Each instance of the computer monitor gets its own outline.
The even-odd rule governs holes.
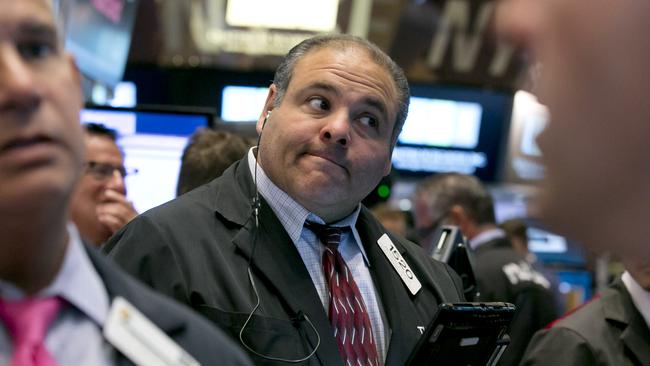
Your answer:
[[[506,93],[468,88],[455,88],[429,85],[425,86],[413,85],[411,89],[411,96],[409,113],[393,153],[393,168],[402,174],[423,175],[441,172],[457,172],[475,175],[485,181],[496,181],[500,163],[501,149],[510,114],[511,96]]]
[[[530,252],[534,253],[541,262],[548,264],[555,264],[565,266],[583,267],[586,263],[586,257],[583,247],[577,242],[560,234],[552,232],[546,228],[536,219],[526,219],[528,242],[528,248]]]
[[[214,112],[209,109],[190,109],[150,107],[125,108],[97,107],[93,106],[81,110],[81,123],[99,123],[118,132],[118,143],[124,154],[125,166],[131,170],[137,170],[136,174],[128,175],[125,180],[128,198],[133,202],[136,209],[140,213],[173,199],[176,195],[176,189],[182,153],[190,137],[196,129],[203,127],[212,127]]]
[[[61,0],[60,4],[62,14],[65,20],[65,48],[74,55],[78,66],[82,73],[91,79],[113,87],[122,79],[130,48],[132,31],[138,7],[139,0],[103,1],[73,0]]]
[[[263,109],[268,93],[269,88],[262,86],[238,85],[226,85],[222,91],[220,119],[225,123],[236,122],[250,122],[257,121]]]
[[[510,183],[528,183],[540,180],[544,175],[544,167],[541,162],[542,155],[536,141],[538,136],[543,130],[548,122],[550,116],[547,108],[538,102],[535,96],[525,91],[519,90],[514,97],[513,108],[509,134],[509,140],[504,170],[505,174],[503,180]]]

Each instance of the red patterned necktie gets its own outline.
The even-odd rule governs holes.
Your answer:
[[[334,334],[337,341],[339,350],[345,365],[353,366],[378,365],[378,357],[374,341],[370,319],[360,292],[347,266],[338,249],[342,232],[348,228],[331,227],[310,222],[306,222],[305,226],[315,233],[325,248],[322,260],[323,269],[330,292],[330,297],[328,313],[331,324],[334,329]]]
[[[32,298],[11,302],[0,299],[0,318],[5,324],[12,338],[14,348],[10,366],[56,366],[57,364],[53,357],[45,347],[44,341],[48,326],[55,317],[61,306],[62,300],[56,296],[48,298]]]

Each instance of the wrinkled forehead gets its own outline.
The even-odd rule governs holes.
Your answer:
[[[323,70],[340,70],[336,73],[340,76],[343,70],[348,77],[366,85],[372,85],[385,100],[386,104],[396,113],[398,100],[398,92],[396,83],[387,67],[373,57],[372,53],[364,47],[352,42],[332,42],[328,44],[313,48],[306,53],[297,61],[293,71],[293,78],[297,76],[303,80],[317,77],[316,71]],[[348,60],[356,60],[351,62]]]
[[[54,26],[56,23],[56,9],[57,5],[51,0],[0,0],[0,26],[6,29],[18,24],[29,22],[34,23],[40,23]]]

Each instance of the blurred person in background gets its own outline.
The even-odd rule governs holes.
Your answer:
[[[522,219],[510,219],[499,224],[499,227],[503,230],[510,241],[514,250],[530,264],[535,270],[543,275],[549,281],[551,290],[554,296],[557,313],[563,315],[566,311],[566,306],[563,295],[559,292],[559,281],[557,277],[552,271],[545,267],[543,263],[539,261],[536,255],[529,250],[529,245],[528,226]]]
[[[125,178],[128,172],[124,165],[123,154],[116,142],[117,135],[115,131],[100,124],[89,123],[84,125],[85,161],[83,173],[72,197],[71,206],[71,216],[81,235],[84,242],[90,245],[99,246],[103,243],[115,232],[138,215],[132,203],[126,197],[126,191]]]
[[[481,301],[492,302],[497,301],[516,304],[516,311],[509,330],[511,342],[500,361],[499,365],[517,365],[533,333],[557,318],[558,314],[550,290],[550,283],[542,274],[534,270],[522,256],[514,250],[504,231],[496,225],[492,196],[476,177],[457,173],[445,173],[432,176],[421,182],[416,189],[414,200],[414,218],[416,229],[422,236],[422,242],[431,241],[431,235],[442,225],[456,225],[468,241],[469,246],[474,254],[474,272],[478,285]]]
[[[385,203],[380,203],[371,208],[371,211],[384,227],[395,234],[403,237],[407,237],[408,231],[408,226],[406,213],[399,209],[391,207],[389,204],[384,202]]]
[[[246,358],[223,334],[183,307],[155,293],[128,276],[93,248],[85,247],[73,223],[69,223],[70,198],[84,167],[84,138],[78,117],[82,106],[81,77],[72,57],[64,51],[51,0],[0,0],[0,132],[0,365],[29,366],[78,365],[127,365],[139,363],[133,359],[141,356],[167,364],[196,360],[205,365],[248,365]],[[148,320],[150,326],[141,327]]]
[[[540,192],[539,206],[535,211],[550,229],[580,242],[591,250],[611,252],[622,260],[629,272],[595,300],[534,338],[524,362],[528,365],[566,364],[581,365],[650,365],[650,288],[647,277],[650,260],[648,218],[650,208],[650,172],[648,168],[650,131],[650,104],[646,101],[650,92],[650,48],[647,37],[650,32],[650,1],[625,0],[614,2],[606,0],[552,0],[542,1],[520,0],[500,0],[496,14],[496,28],[499,35],[521,47],[540,71],[533,91],[550,112],[550,122],[537,139],[546,169]]]
[[[182,161],[177,186],[177,197],[197,187],[207,183],[218,177],[232,164],[243,157],[250,148],[255,145],[255,141],[224,131],[219,131],[203,128],[198,130],[193,134],[183,152],[181,160]]]

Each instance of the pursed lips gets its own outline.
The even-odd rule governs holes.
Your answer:
[[[329,154],[328,154],[321,152],[309,152],[306,154],[310,155],[326,160],[340,167],[346,171],[347,173],[347,169],[344,163],[340,162],[340,160],[333,157]]]

